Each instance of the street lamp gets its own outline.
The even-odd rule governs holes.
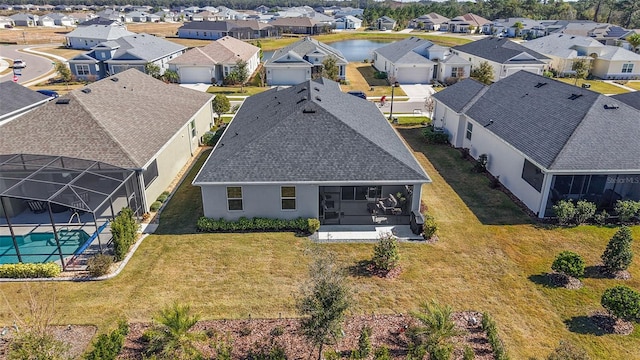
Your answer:
[[[390,111],[389,120],[392,121],[393,121],[393,112],[394,94],[394,89],[399,86],[399,84],[396,80],[392,85],[391,103],[390,107]]]

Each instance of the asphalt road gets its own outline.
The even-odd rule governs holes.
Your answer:
[[[27,67],[23,69],[14,69],[14,71],[22,72],[19,76],[18,83],[26,83],[47,73],[53,68],[52,61],[46,58],[36,55],[24,52],[19,52],[17,50],[35,46],[32,45],[4,45],[0,47],[0,57],[7,58],[12,60],[17,59],[22,59],[27,63]],[[13,77],[13,72],[0,77],[0,82],[5,81],[11,81]]]

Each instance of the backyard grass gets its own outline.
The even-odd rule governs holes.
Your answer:
[[[390,96],[391,92],[391,87],[386,79],[376,79],[374,76],[375,70],[370,63],[356,62],[350,62],[347,66],[346,71],[346,75],[350,85],[341,85],[342,91],[363,91],[368,96],[381,96],[385,95]],[[395,95],[400,96],[406,96],[406,93],[399,87],[395,89]]]
[[[634,89],[640,91],[640,81],[629,81],[624,85],[626,86]]]
[[[432,245],[421,243],[400,243],[402,274],[394,280],[365,277],[352,270],[359,261],[369,259],[372,254],[372,244],[326,244],[322,246],[335,252],[340,262],[348,269],[354,297],[353,314],[406,312],[415,309],[421,302],[433,299],[449,304],[456,310],[488,311],[495,317],[501,337],[513,360],[545,357],[561,339],[567,339],[586,349],[593,359],[640,359],[640,324],[631,336],[601,335],[590,323],[586,316],[595,310],[601,310],[599,299],[604,289],[622,283],[640,289],[640,266],[637,259],[630,269],[632,280],[584,279],[585,287],[579,290],[568,290],[546,286],[542,274],[548,271],[555,255],[562,250],[573,250],[583,255],[588,266],[596,264],[615,228],[587,226],[560,229],[534,224],[504,193],[489,188],[487,177],[470,171],[471,164],[460,159],[459,152],[447,146],[426,145],[423,141],[420,128],[399,130],[434,182],[424,186],[423,199],[440,226],[439,241]],[[174,301],[191,303],[202,319],[295,316],[294,296],[306,274],[309,260],[304,251],[311,243],[305,238],[286,233],[226,234],[181,234],[193,230],[193,224],[201,213],[199,189],[189,184],[198,169],[196,165],[171,200],[162,216],[158,234],[146,238],[123,272],[112,280],[96,282],[33,283],[0,283],[0,300],[10,306],[0,306],[0,326],[10,326],[14,318],[10,308],[20,313],[26,312],[26,286],[39,289],[43,297],[56,298],[56,324],[97,324],[103,331],[121,315],[132,321],[149,321],[158,310]],[[640,227],[632,229],[637,240],[640,235]],[[640,248],[636,240],[633,251],[639,254]]]
[[[419,125],[423,124],[430,123],[430,119],[428,117],[424,116],[415,116],[407,117],[399,116],[397,117],[398,121],[398,125]]]
[[[35,90],[43,90],[43,89],[56,91],[62,96],[73,90],[82,88],[86,85],[83,83],[74,83],[67,85],[63,83],[50,84],[46,81],[35,85],[29,86],[30,89]]]
[[[585,80],[579,79],[576,86],[581,87],[583,83],[587,83],[591,85],[590,90],[604,94],[620,94],[629,92],[629,91],[621,87],[598,80]],[[573,85],[575,84],[575,79],[569,78],[557,78],[557,80]]]

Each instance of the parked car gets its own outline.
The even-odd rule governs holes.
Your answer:
[[[13,68],[25,68],[27,63],[20,59],[15,59],[13,63]]]
[[[348,91],[349,94],[359,97],[366,100],[367,98],[365,93],[361,91]]]
[[[56,91],[50,90],[37,90],[37,92],[47,96],[49,96],[53,98],[58,98],[59,96],[59,95]]]

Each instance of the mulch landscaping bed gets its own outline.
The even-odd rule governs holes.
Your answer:
[[[243,359],[251,350],[255,351],[275,342],[283,347],[288,359],[304,359],[315,358],[315,351],[300,334],[300,323],[298,319],[250,319],[246,320],[229,320],[201,321],[195,326],[194,331],[204,331],[207,335],[207,340],[199,342],[198,346],[207,358],[215,358],[215,339],[229,339],[233,347],[233,359]],[[326,346],[324,350],[333,349],[341,353],[342,357],[347,359],[351,350],[356,350],[361,329],[366,325],[372,328],[371,342],[373,350],[384,345],[389,349],[393,359],[405,359],[407,352],[407,342],[406,329],[416,321],[409,315],[397,314],[399,315],[377,315],[348,317],[343,326],[345,336],[334,346]],[[475,312],[460,312],[453,315],[458,330],[463,330],[463,334],[454,338],[457,350],[454,359],[462,359],[462,350],[466,344],[474,350],[477,360],[494,359],[493,354],[485,332],[481,328],[482,314]],[[145,344],[141,335],[152,325],[148,323],[136,323],[131,325],[124,347],[119,359],[142,359]]]
[[[68,345],[67,355],[72,359],[77,359],[81,357],[89,347],[91,341],[97,330],[95,326],[69,325],[65,326],[51,326],[47,329],[53,334],[54,338]],[[13,335],[13,331],[11,328],[6,336],[0,338],[0,359],[5,359],[7,356],[8,347]]]

